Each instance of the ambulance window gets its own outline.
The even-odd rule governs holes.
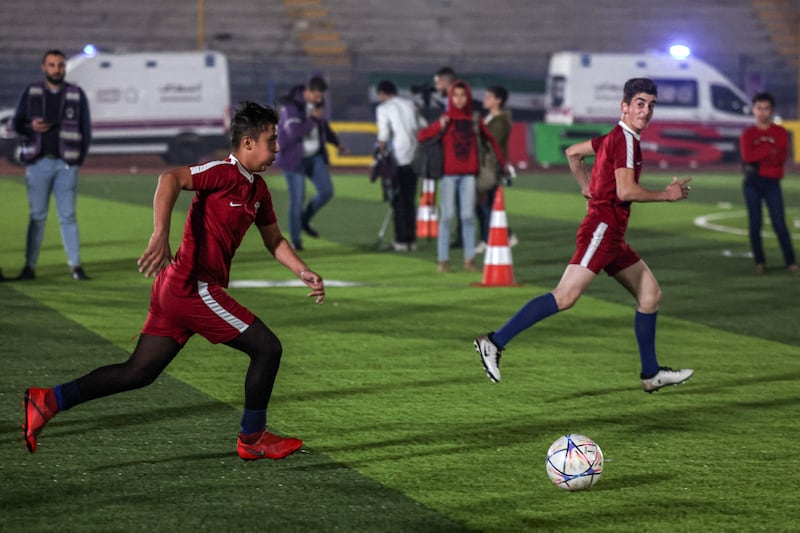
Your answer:
[[[566,79],[565,76],[550,76],[550,106],[553,108],[560,108],[564,104]]]
[[[657,86],[658,93],[657,100],[657,107],[689,107],[694,108],[698,106],[698,93],[696,80],[688,79],[653,79]]]
[[[727,86],[711,84],[711,95],[714,108],[725,112],[743,115],[748,115],[747,103],[742,99]]]

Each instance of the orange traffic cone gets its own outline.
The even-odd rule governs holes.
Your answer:
[[[498,187],[494,200],[491,215],[488,243],[484,258],[483,281],[477,286],[520,286],[514,282],[511,251],[509,243],[507,220],[504,204],[503,187]]]
[[[422,182],[422,194],[418,209],[416,231],[417,238],[437,238],[439,233],[438,228],[438,221],[435,204],[435,196],[436,184],[434,180],[425,178]]]

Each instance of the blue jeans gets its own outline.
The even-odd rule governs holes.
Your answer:
[[[320,153],[313,156],[302,158],[301,168],[299,172],[284,171],[287,183],[289,199],[289,230],[292,244],[296,247],[302,245],[301,232],[302,220],[304,216],[308,222],[333,196],[334,192],[329,169],[322,154]],[[310,178],[316,189],[316,194],[309,203],[304,212],[303,204],[305,195],[305,180],[306,176]]]
[[[765,256],[761,237],[762,221],[762,200],[766,202],[772,226],[778,239],[787,267],[795,262],[795,256],[791,239],[785,220],[785,214],[780,184],[780,180],[757,177],[745,178],[743,186],[744,195],[749,217],[749,236],[755,264],[765,264]]]
[[[79,166],[71,166],[61,159],[44,157],[27,166],[26,181],[30,213],[26,246],[26,266],[34,269],[37,263],[44,236],[46,220],[48,214],[50,194],[54,194],[60,223],[62,240],[69,267],[80,266],[80,250],[76,212],[76,201]]]
[[[474,175],[444,175],[440,181],[440,224],[437,245],[438,261],[448,261],[449,257],[450,237],[450,231],[451,223],[455,215],[455,199],[457,193],[459,200],[459,212],[462,228],[462,234],[464,261],[472,260],[474,256],[475,236],[475,206],[476,180]]]

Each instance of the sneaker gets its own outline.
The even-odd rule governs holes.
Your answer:
[[[668,367],[660,367],[659,371],[653,376],[649,378],[642,378],[641,382],[643,390],[648,393],[654,392],[667,385],[678,385],[684,383],[692,376],[694,371],[691,369],[684,369],[674,370]]]
[[[499,367],[501,356],[501,351],[489,338],[488,334],[474,338],[474,344],[476,351],[480,354],[483,365],[487,375],[492,382],[499,382],[501,378]]]
[[[437,265],[437,272],[442,273],[447,273],[451,271],[450,266],[448,261],[439,261]]]
[[[476,265],[472,259],[471,259],[464,262],[464,271],[467,272],[480,272],[483,270],[477,265]]]
[[[485,253],[487,245],[485,241],[481,241],[479,242],[478,242],[474,249],[476,255],[477,254],[481,254]]]
[[[265,458],[276,459],[281,459],[293,453],[301,448],[303,443],[300,439],[292,438],[286,438],[276,435],[264,430],[258,440],[250,444],[243,442],[241,432],[239,435],[237,446],[238,455],[244,460],[256,460]]]
[[[36,451],[38,435],[46,424],[56,413],[47,406],[46,395],[49,389],[39,388],[30,388],[25,390],[24,403],[25,416],[23,424],[23,428],[26,448],[31,454]]]
[[[25,266],[21,272],[16,279],[19,280],[31,280],[35,279],[35,272],[30,266]]]
[[[410,251],[410,248],[408,243],[404,243],[396,241],[392,243],[392,249],[396,252],[406,252]]]
[[[81,281],[90,279],[79,265],[71,269],[71,275],[72,279]]]
[[[519,242],[519,240],[516,234],[511,233],[509,237],[509,247],[515,247]]]

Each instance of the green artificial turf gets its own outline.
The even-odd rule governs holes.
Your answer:
[[[285,352],[268,419],[274,430],[305,439],[304,451],[281,461],[242,462],[234,453],[247,357],[195,337],[157,382],[146,389],[92,402],[60,414],[41,434],[39,451],[29,456],[20,437],[21,395],[27,386],[50,386],[128,356],[145,317],[151,281],[138,275],[135,264],[151,233],[154,175],[83,175],[78,209],[85,270],[94,279],[82,284],[69,279],[53,208],[35,282],[0,283],[0,530],[17,531],[239,531],[571,531],[800,531],[792,481],[798,468],[800,348],[797,314],[800,277],[783,271],[774,235],[765,237],[770,270],[756,277],[748,251],[739,177],[726,174],[696,174],[689,202],[634,206],[629,239],[658,277],[664,293],[659,319],[658,348],[662,365],[695,367],[696,375],[686,385],[646,395],[640,389],[631,297],[611,279],[601,275],[574,308],[523,333],[504,352],[501,383],[489,382],[471,345],[472,336],[497,328],[528,299],[554,287],[571,252],[584,204],[567,172],[522,176],[505,193],[508,220],[521,242],[513,250],[515,276],[522,287],[478,288],[479,274],[436,274],[435,242],[420,241],[418,251],[402,255],[375,249],[376,237],[387,208],[365,175],[336,175],[336,196],[315,221],[323,238],[306,240],[305,260],[331,283],[325,305],[315,306],[302,287],[230,289],[232,295],[256,312],[281,338]],[[591,491],[570,494],[550,485],[543,460],[550,442],[566,432],[587,433],[604,449],[605,473]],[[0,265],[8,276],[22,267],[27,209],[23,180],[18,176],[0,177]],[[233,263],[232,280],[290,280],[293,276],[270,258],[251,231]],[[783,181],[789,224],[800,218],[800,182],[794,174]],[[269,178],[281,224],[285,224],[286,200],[284,179],[274,173]],[[185,192],[174,213],[173,244],[177,247],[190,194]],[[717,231],[694,225],[695,218],[720,215]],[[644,185],[662,188],[672,175],[650,175]],[[357,286],[333,287],[334,281],[355,282]],[[462,257],[457,249],[450,258],[456,266]]]

